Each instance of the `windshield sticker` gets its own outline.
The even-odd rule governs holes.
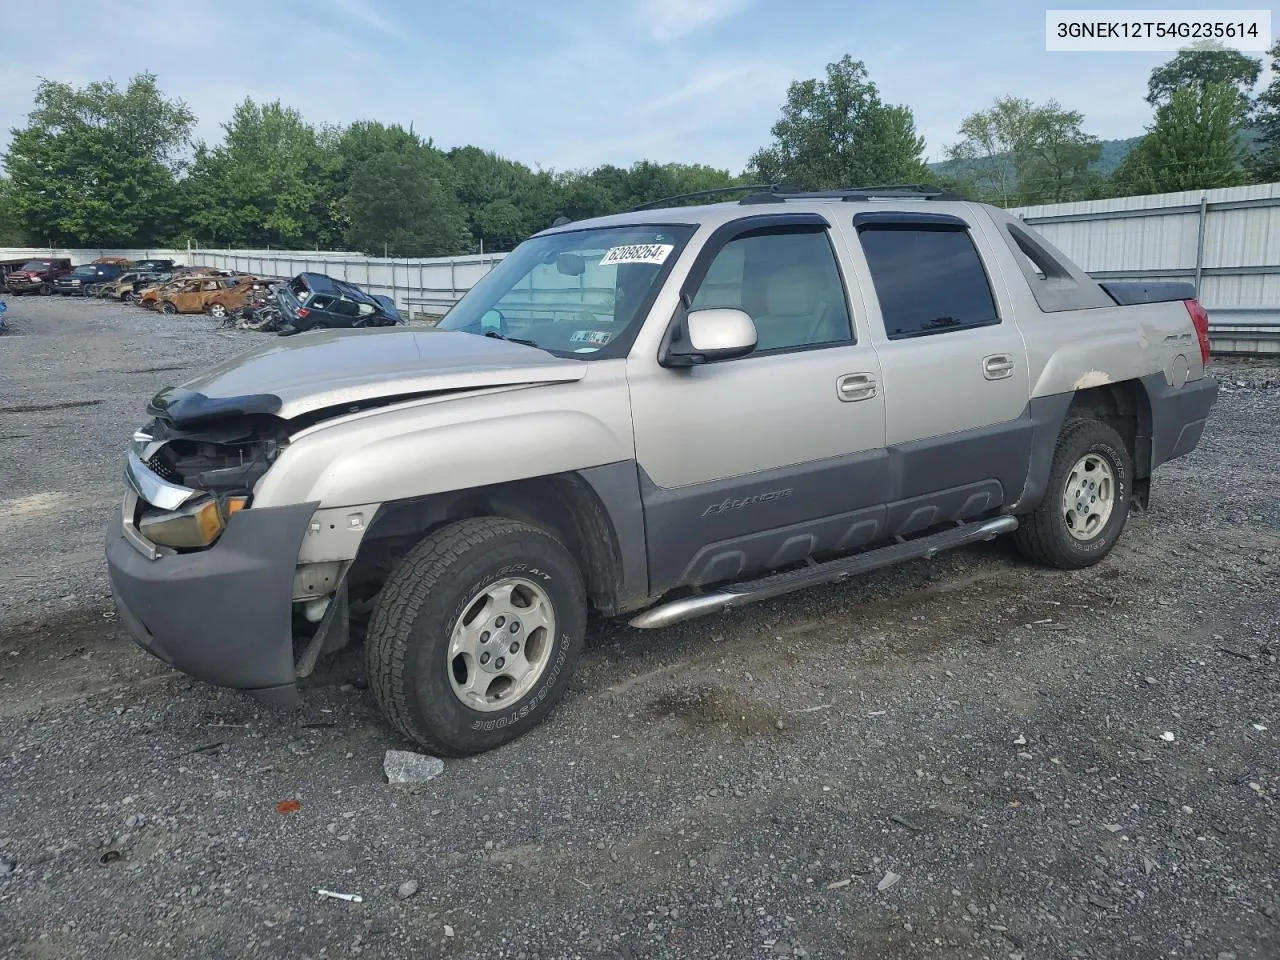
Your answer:
[[[600,266],[606,266],[630,263],[641,263],[659,265],[663,264],[674,248],[673,244],[664,244],[656,243],[627,245],[610,248],[601,259]]]
[[[596,352],[600,349],[597,347],[580,347],[572,351],[576,354],[587,354]]]
[[[572,333],[570,337],[570,343],[580,343],[593,344],[598,346],[602,346],[608,343],[613,334],[609,331],[593,330],[579,330]]]

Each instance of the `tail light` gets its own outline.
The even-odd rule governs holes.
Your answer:
[[[1199,341],[1202,358],[1202,363],[1208,363],[1210,355],[1209,322],[1208,313],[1197,299],[1188,299],[1183,301],[1190,316]]]
[[[299,307],[295,312],[298,318],[304,318],[308,316],[310,312],[308,308],[303,307]]]

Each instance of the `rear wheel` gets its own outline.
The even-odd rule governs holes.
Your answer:
[[[1110,425],[1098,420],[1077,420],[1067,423],[1059,436],[1044,497],[1035,511],[1024,517],[1014,537],[1019,550],[1030,559],[1062,569],[1079,569],[1095,564],[1109,553],[1122,532],[1127,519],[1132,488],[1132,457],[1123,439]]]
[[[402,560],[381,590],[368,633],[366,652],[370,687],[379,706],[401,733],[435,753],[457,756],[482,752],[520,736],[541,722],[564,694],[584,641],[587,607],[582,577],[566,548],[547,533],[516,521],[479,517],[447,525],[419,542]]]
[[[134,291],[127,291],[122,295],[121,300],[128,303],[136,304],[140,298],[138,293]]]

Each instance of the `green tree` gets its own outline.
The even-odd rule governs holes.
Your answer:
[[[1079,129],[1084,117],[1079,112],[1065,110],[1053,99],[1039,106],[1024,98],[998,97],[990,109],[966,116],[958,129],[962,139],[945,150],[952,173],[969,177],[980,198],[1005,205],[1060,202],[1087,197],[1098,190],[1102,178],[1089,167],[1101,154],[1100,140]]]
[[[281,106],[280,101],[259,105],[247,97],[234,111],[232,119],[224,125],[224,142],[212,149],[200,143],[185,186],[188,224],[202,240],[254,247],[300,247],[333,243],[331,196],[338,159],[331,134],[323,139],[295,110]]]
[[[1189,87],[1201,92],[1212,84],[1225,84],[1231,86],[1247,101],[1260,73],[1261,63],[1256,59],[1212,41],[1199,41],[1180,51],[1170,60],[1154,69],[1149,76],[1147,102],[1154,107],[1169,102],[1175,91]]]
[[[1246,182],[1242,165],[1246,153],[1240,139],[1247,107],[1237,87],[1229,83],[1211,83],[1201,88],[1191,85],[1174,90],[1167,101],[1157,109],[1154,123],[1145,137],[1131,150],[1112,178],[1112,193],[1116,195],[1146,194],[1236,186]]]
[[[2,160],[9,174],[8,200],[14,225],[34,239],[70,245],[151,245],[173,231],[177,209],[176,176],[182,168],[181,154],[189,142],[194,116],[183,102],[164,98],[153,75],[146,73],[134,77],[122,91],[114,82],[93,82],[81,88],[42,79],[35,92],[35,109],[29,114],[27,127],[13,130],[11,143]]]
[[[535,232],[548,227],[558,214],[559,191],[554,175],[546,171],[535,171],[522,164],[474,146],[466,146],[449,151],[447,158],[456,178],[457,196],[466,216],[473,246],[487,250],[508,250]]]
[[[17,219],[13,197],[11,181],[6,177],[0,177],[0,245],[11,246],[26,246],[28,241]]]
[[[847,55],[826,67],[826,78],[791,82],[779,119],[772,127],[773,142],[753,155],[748,164],[752,175],[766,182],[784,182],[810,190],[898,182],[925,182],[934,179],[923,161],[924,140],[917,133],[910,108],[882,103],[876,84],[869,80],[865,65]]]
[[[1256,182],[1280,182],[1280,40],[1267,52],[1271,60],[1271,79],[1269,85],[1257,96],[1254,125],[1258,138],[1258,151],[1250,162],[1250,173]]]
[[[347,181],[344,207],[348,228],[345,236],[348,245],[370,255],[388,254],[397,257],[446,256],[467,252],[471,245],[465,214],[456,196],[453,172],[444,156],[431,145],[398,128],[384,128],[379,134],[383,146],[377,152],[358,160]]]

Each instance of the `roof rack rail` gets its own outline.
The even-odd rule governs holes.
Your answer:
[[[626,212],[637,212],[667,205],[675,201],[700,198],[723,194],[750,191],[773,191],[777,186],[770,184],[753,184],[727,187],[715,188],[687,193],[665,197],[630,208]]]
[[[877,199],[897,198],[939,200],[962,200],[963,198],[937,188],[922,184],[889,184],[885,185],[843,188],[825,191],[805,191],[771,188],[767,191],[746,196],[739,201],[740,206],[769,203],[780,203],[795,199],[836,199],[847,202],[855,202]]]

